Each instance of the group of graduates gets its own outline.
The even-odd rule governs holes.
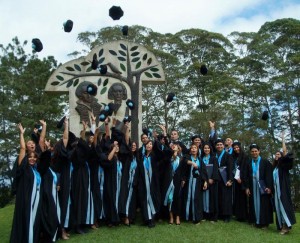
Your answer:
[[[95,228],[104,223],[111,227],[121,224],[129,226],[135,222],[137,210],[141,213],[145,225],[151,228],[155,226],[155,220],[168,220],[169,224],[180,225],[181,220],[188,221],[198,224],[206,219],[213,223],[222,220],[229,222],[233,216],[239,221],[246,221],[263,229],[273,222],[273,209],[276,213],[276,222],[281,234],[288,233],[292,225],[296,222],[290,192],[289,171],[293,165],[293,158],[288,154],[277,153],[273,165],[268,160],[261,158],[259,146],[253,143],[250,147],[250,158],[246,155],[240,143],[229,138],[225,140],[218,138],[213,122],[209,122],[211,130],[207,142],[197,135],[192,137],[191,145],[187,148],[179,139],[178,131],[173,130],[169,137],[165,127],[160,124],[161,134],[153,133],[151,139],[146,131],[140,136],[142,145],[138,149],[138,143],[130,139],[130,121],[124,120],[123,129],[116,128],[116,120],[107,118],[102,127],[95,128],[95,116],[91,116],[92,124],[88,132],[88,122],[82,121],[83,128],[78,139],[70,130],[67,117],[63,121],[63,137],[53,147],[46,138],[46,122],[41,120],[42,129],[39,133],[36,127],[32,139],[25,144],[24,135],[25,129],[19,123],[20,137],[20,151],[17,161],[17,166],[15,179],[16,197],[15,209],[10,242],[38,242],[42,238],[44,242],[52,242],[60,238],[67,240],[70,236],[71,229],[78,234],[86,233],[87,227]]]

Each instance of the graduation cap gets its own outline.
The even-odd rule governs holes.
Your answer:
[[[124,13],[120,6],[112,6],[109,10],[109,16],[114,20],[118,20],[122,17]]]
[[[237,146],[241,147],[241,143],[237,140],[234,140],[232,146],[233,147],[237,145]]]
[[[35,123],[34,128],[38,129],[39,132],[43,131],[42,130],[42,125],[38,124],[36,124]]]
[[[107,73],[107,65],[100,65],[99,72],[103,75]]]
[[[194,178],[198,178],[200,175],[199,170],[194,168],[193,167],[192,174]]]
[[[152,129],[151,128],[147,129],[149,128],[144,128],[142,129],[143,133],[144,135],[145,133],[148,137],[152,137]]]
[[[131,116],[125,116],[123,120],[124,125],[126,122],[131,122]]]
[[[128,26],[126,25],[122,27],[122,32],[124,36],[127,36],[128,34]]]
[[[268,112],[266,109],[262,114],[262,115],[261,119],[266,121],[267,119],[268,121],[269,116]]]
[[[35,38],[33,39],[32,40],[32,48],[37,52],[38,52],[42,51],[43,47],[43,45],[41,41],[39,40],[41,39]]]
[[[91,129],[89,132],[89,136],[94,136],[94,133]]]
[[[199,138],[202,142],[202,139],[200,135],[198,134],[196,134],[192,136],[191,139],[193,141],[197,138]]]
[[[176,100],[177,97],[176,97],[174,93],[169,93],[166,98],[167,103],[168,102],[173,102],[171,101]]]
[[[60,129],[63,127],[64,121],[66,117],[65,115],[57,124],[57,128]]]
[[[104,109],[106,112],[107,116],[111,116],[115,110],[115,104],[114,103],[111,103],[107,104],[104,108]]]
[[[257,144],[253,143],[254,144],[251,144],[249,148],[250,148],[251,151],[253,148],[257,148],[255,149],[260,150],[260,148]]]
[[[126,102],[126,104],[130,110],[133,110],[135,107],[134,102],[130,99],[129,98]]]
[[[99,116],[99,120],[102,122],[104,122],[107,117],[107,112],[105,110],[101,110]]]
[[[67,20],[67,21],[63,23],[65,33],[66,32],[71,32],[71,31],[73,27],[73,21],[71,20]]]
[[[205,64],[202,64],[200,68],[200,72],[202,75],[206,75],[208,72],[208,70]]]
[[[93,84],[89,84],[88,86],[87,84],[87,89],[86,89],[88,94],[91,94],[89,95],[95,96],[97,93],[97,86]]]
[[[73,147],[74,143],[78,141],[78,139],[74,133],[70,131],[69,130],[68,137],[68,142],[67,146],[72,147]]]
[[[98,56],[94,55],[93,60],[91,66],[92,69],[95,70],[98,68],[99,61],[98,63],[97,57]]]

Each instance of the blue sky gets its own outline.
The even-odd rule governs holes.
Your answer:
[[[1,31],[0,40],[0,44],[7,45],[16,35],[20,41],[28,40],[30,43],[32,38],[40,38],[44,45],[43,51],[37,54],[41,58],[51,55],[55,57],[59,62],[65,62],[71,59],[67,54],[86,48],[76,40],[78,33],[86,31],[96,31],[106,27],[120,25],[140,25],[150,28],[154,31],[162,33],[175,33],[184,29],[196,28],[203,29],[214,32],[221,33],[226,36],[234,31],[247,32],[258,31],[261,26],[266,22],[282,18],[291,18],[300,19],[300,1],[292,0],[199,0],[97,0],[51,0],[47,1],[33,0],[0,0],[0,27]],[[118,21],[113,21],[108,15],[109,8],[114,5],[121,6],[124,12],[124,16]],[[74,26],[71,33],[65,33],[62,28],[62,23],[68,19],[74,20]],[[24,49],[28,52],[31,52],[31,44]]]

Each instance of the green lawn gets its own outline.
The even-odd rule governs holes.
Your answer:
[[[103,226],[98,229],[89,231],[89,233],[82,235],[78,235],[72,234],[70,238],[67,242],[86,242],[155,242],[223,242],[238,242],[242,243],[249,242],[300,242],[300,227],[297,223],[293,228],[290,234],[282,236],[277,232],[275,225],[271,225],[267,230],[263,230],[255,228],[245,223],[240,223],[233,220],[228,224],[219,221],[215,224],[208,222],[204,222],[199,225],[194,225],[191,223],[183,223],[179,226],[166,224],[168,222],[157,223],[155,228],[150,229],[144,226],[139,223],[130,227],[122,226],[111,228]],[[0,243],[9,242],[10,231],[13,213],[14,205],[10,205],[0,209]],[[300,222],[300,213],[296,213],[297,221]]]

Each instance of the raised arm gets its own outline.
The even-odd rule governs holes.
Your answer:
[[[20,122],[18,125],[18,126],[20,133],[20,150],[18,160],[18,165],[20,165],[25,156],[26,152],[26,147],[25,143],[24,134],[25,130],[21,124]]]
[[[113,158],[116,152],[118,146],[118,142],[116,141],[114,141],[114,146],[112,150],[111,151],[108,156],[108,160],[111,161]]]
[[[40,136],[39,143],[40,149],[41,147],[42,152],[45,151],[45,144],[46,128],[46,122],[44,120],[40,120],[40,122],[42,125],[42,130]]]
[[[85,139],[85,135],[87,126],[87,122],[83,121],[82,120],[83,127],[82,131],[80,132],[80,136],[84,141]]]
[[[124,124],[125,130],[125,141],[127,145],[129,145],[130,137],[130,126],[129,122],[127,122]]]
[[[287,150],[285,142],[285,135],[284,130],[281,135],[282,135],[282,149],[283,155],[284,157],[287,153]]]
[[[67,147],[69,136],[69,129],[68,118],[65,118],[64,121],[64,127],[63,140],[63,144],[65,148]]]
[[[110,119],[108,116],[105,120],[105,124],[104,122],[105,126],[105,136],[106,140],[108,138],[110,138],[110,130],[109,123]]]

